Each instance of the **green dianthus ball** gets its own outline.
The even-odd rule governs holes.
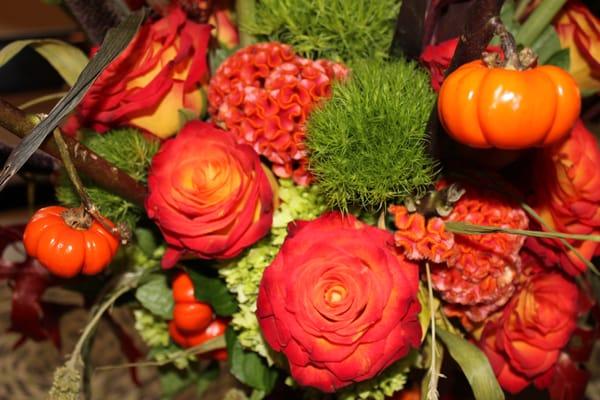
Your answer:
[[[320,189],[330,206],[346,211],[355,206],[376,210],[392,201],[399,201],[410,195],[421,193],[433,180],[436,173],[436,163],[427,153],[426,125],[436,97],[430,87],[428,75],[414,63],[402,61],[392,63],[370,60],[362,60],[351,65],[351,74],[348,81],[334,85],[332,98],[311,113],[307,123],[307,143],[309,150],[310,169],[317,179]]]

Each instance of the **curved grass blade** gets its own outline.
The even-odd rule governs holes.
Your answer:
[[[79,76],[75,84],[63,99],[56,104],[47,117],[34,128],[12,151],[0,173],[0,192],[4,187],[9,179],[14,176],[31,156],[41,145],[49,134],[56,128],[63,118],[77,106],[87,91],[100,74],[127,46],[137,31],[146,14],[143,10],[132,14],[118,26],[110,30],[102,46],[96,55],[85,68]]]
[[[505,400],[504,393],[500,387],[490,364],[483,352],[474,345],[462,338],[452,334],[438,327],[438,335],[445,344],[450,356],[458,363],[469,383],[473,391],[474,396],[476,400]]]

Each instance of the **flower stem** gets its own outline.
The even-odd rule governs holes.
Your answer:
[[[429,371],[429,378],[427,394],[427,400],[436,400],[440,397],[437,389],[439,377],[439,375],[436,364],[437,363],[436,340],[436,330],[434,301],[431,276],[429,263],[426,263],[426,274],[428,286],[428,290],[430,313],[431,339],[431,361]]]
[[[531,46],[550,23],[566,2],[566,0],[543,0],[541,4],[537,7],[522,25],[516,36],[517,43],[527,46]]]
[[[79,196],[86,211],[108,231],[113,235],[119,237],[122,243],[126,244],[130,236],[129,232],[127,232],[124,226],[118,227],[112,226],[100,213],[85,190],[85,188],[78,174],[70,155],[68,147],[61,133],[58,129],[55,129],[53,133],[54,139],[64,167],[70,180]]]
[[[225,348],[226,346],[224,335],[206,341],[199,345],[187,349],[174,352],[168,354],[166,359],[158,361],[147,361],[130,363],[126,363],[115,365],[98,366],[94,371],[103,371],[126,368],[136,367],[159,366],[164,366],[183,356],[203,354],[219,349]]]
[[[236,11],[238,22],[238,28],[240,32],[240,45],[243,47],[247,46],[255,42],[255,38],[250,34],[246,32],[245,27],[252,24],[255,20],[255,0],[236,0]]]

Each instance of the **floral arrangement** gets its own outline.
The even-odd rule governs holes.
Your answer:
[[[49,399],[77,399],[87,394],[86,384],[93,361],[86,350],[100,318],[109,318],[113,305],[129,309],[146,349],[127,352],[132,362],[97,369],[159,367],[166,399],[193,384],[199,397],[206,393],[208,382],[228,373],[239,382],[227,390],[226,399],[296,398],[407,399],[469,398],[492,400],[544,390],[551,399],[583,399],[590,375],[586,365],[599,334],[599,281],[596,256],[600,254],[600,146],[586,119],[597,107],[600,88],[600,20],[581,1],[476,1],[456,12],[454,1],[240,0],[131,0],[129,13],[114,13],[115,1],[102,6],[64,1],[94,42],[89,59],[67,43],[43,40],[12,44],[0,51],[5,58],[27,45],[33,46],[56,67],[72,90],[46,115],[32,115],[1,100],[0,124],[23,139],[8,158],[0,175],[0,189],[39,147],[63,162],[56,184],[57,204],[37,210],[25,226],[2,229],[0,249],[22,240],[25,254],[22,262],[1,259],[0,276],[13,284],[11,327],[28,339],[60,341],[57,323],[62,313],[41,298],[48,287],[59,286],[83,293],[91,318],[65,364],[56,370]],[[57,51],[74,56],[61,68]]]

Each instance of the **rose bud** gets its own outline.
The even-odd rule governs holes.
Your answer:
[[[62,129],[71,134],[79,127],[89,127],[101,133],[116,126],[132,126],[162,138],[174,135],[180,127],[179,111],[184,110],[198,117],[204,112],[204,95],[200,86],[208,81],[207,48],[210,37],[211,26],[207,24],[199,24],[186,19],[186,15],[178,8],[171,8],[169,14],[159,20],[145,23],[132,41],[125,50],[100,76],[92,86],[80,104],[75,115],[76,123],[70,122]]]
[[[270,231],[273,214],[273,189],[256,153],[249,145],[238,144],[233,134],[221,130],[210,124],[198,121],[193,121],[186,124],[176,137],[164,142],[152,161],[148,179],[149,194],[146,203],[147,215],[157,223],[168,245],[168,249],[162,261],[163,267],[169,268],[177,262],[182,253],[191,253],[202,259],[228,259],[236,256]]]
[[[578,310],[578,290],[575,284],[565,279],[560,273],[541,273],[533,276],[507,306],[497,319],[485,325],[479,345],[488,357],[500,384],[505,390],[513,394],[519,392],[532,383],[540,389],[548,387],[552,382],[556,364],[561,350],[568,342],[575,328]]]
[[[581,121],[578,121],[567,139],[561,143],[545,148],[539,153],[534,166],[535,175],[534,184],[535,194],[532,202],[536,210],[543,219],[546,225],[560,232],[575,234],[600,234],[600,163],[600,149],[594,136]],[[559,265],[569,273],[575,275],[585,270],[587,266],[573,253],[556,240],[529,239],[526,245],[539,254],[547,265]],[[599,243],[592,241],[573,241],[572,244],[582,256],[589,260],[599,251]]]
[[[558,18],[555,26],[562,46],[564,48],[569,48],[570,62],[570,72],[574,77],[583,92],[592,93],[600,90],[600,19],[590,12],[590,11],[585,5],[578,1],[568,2]]]

